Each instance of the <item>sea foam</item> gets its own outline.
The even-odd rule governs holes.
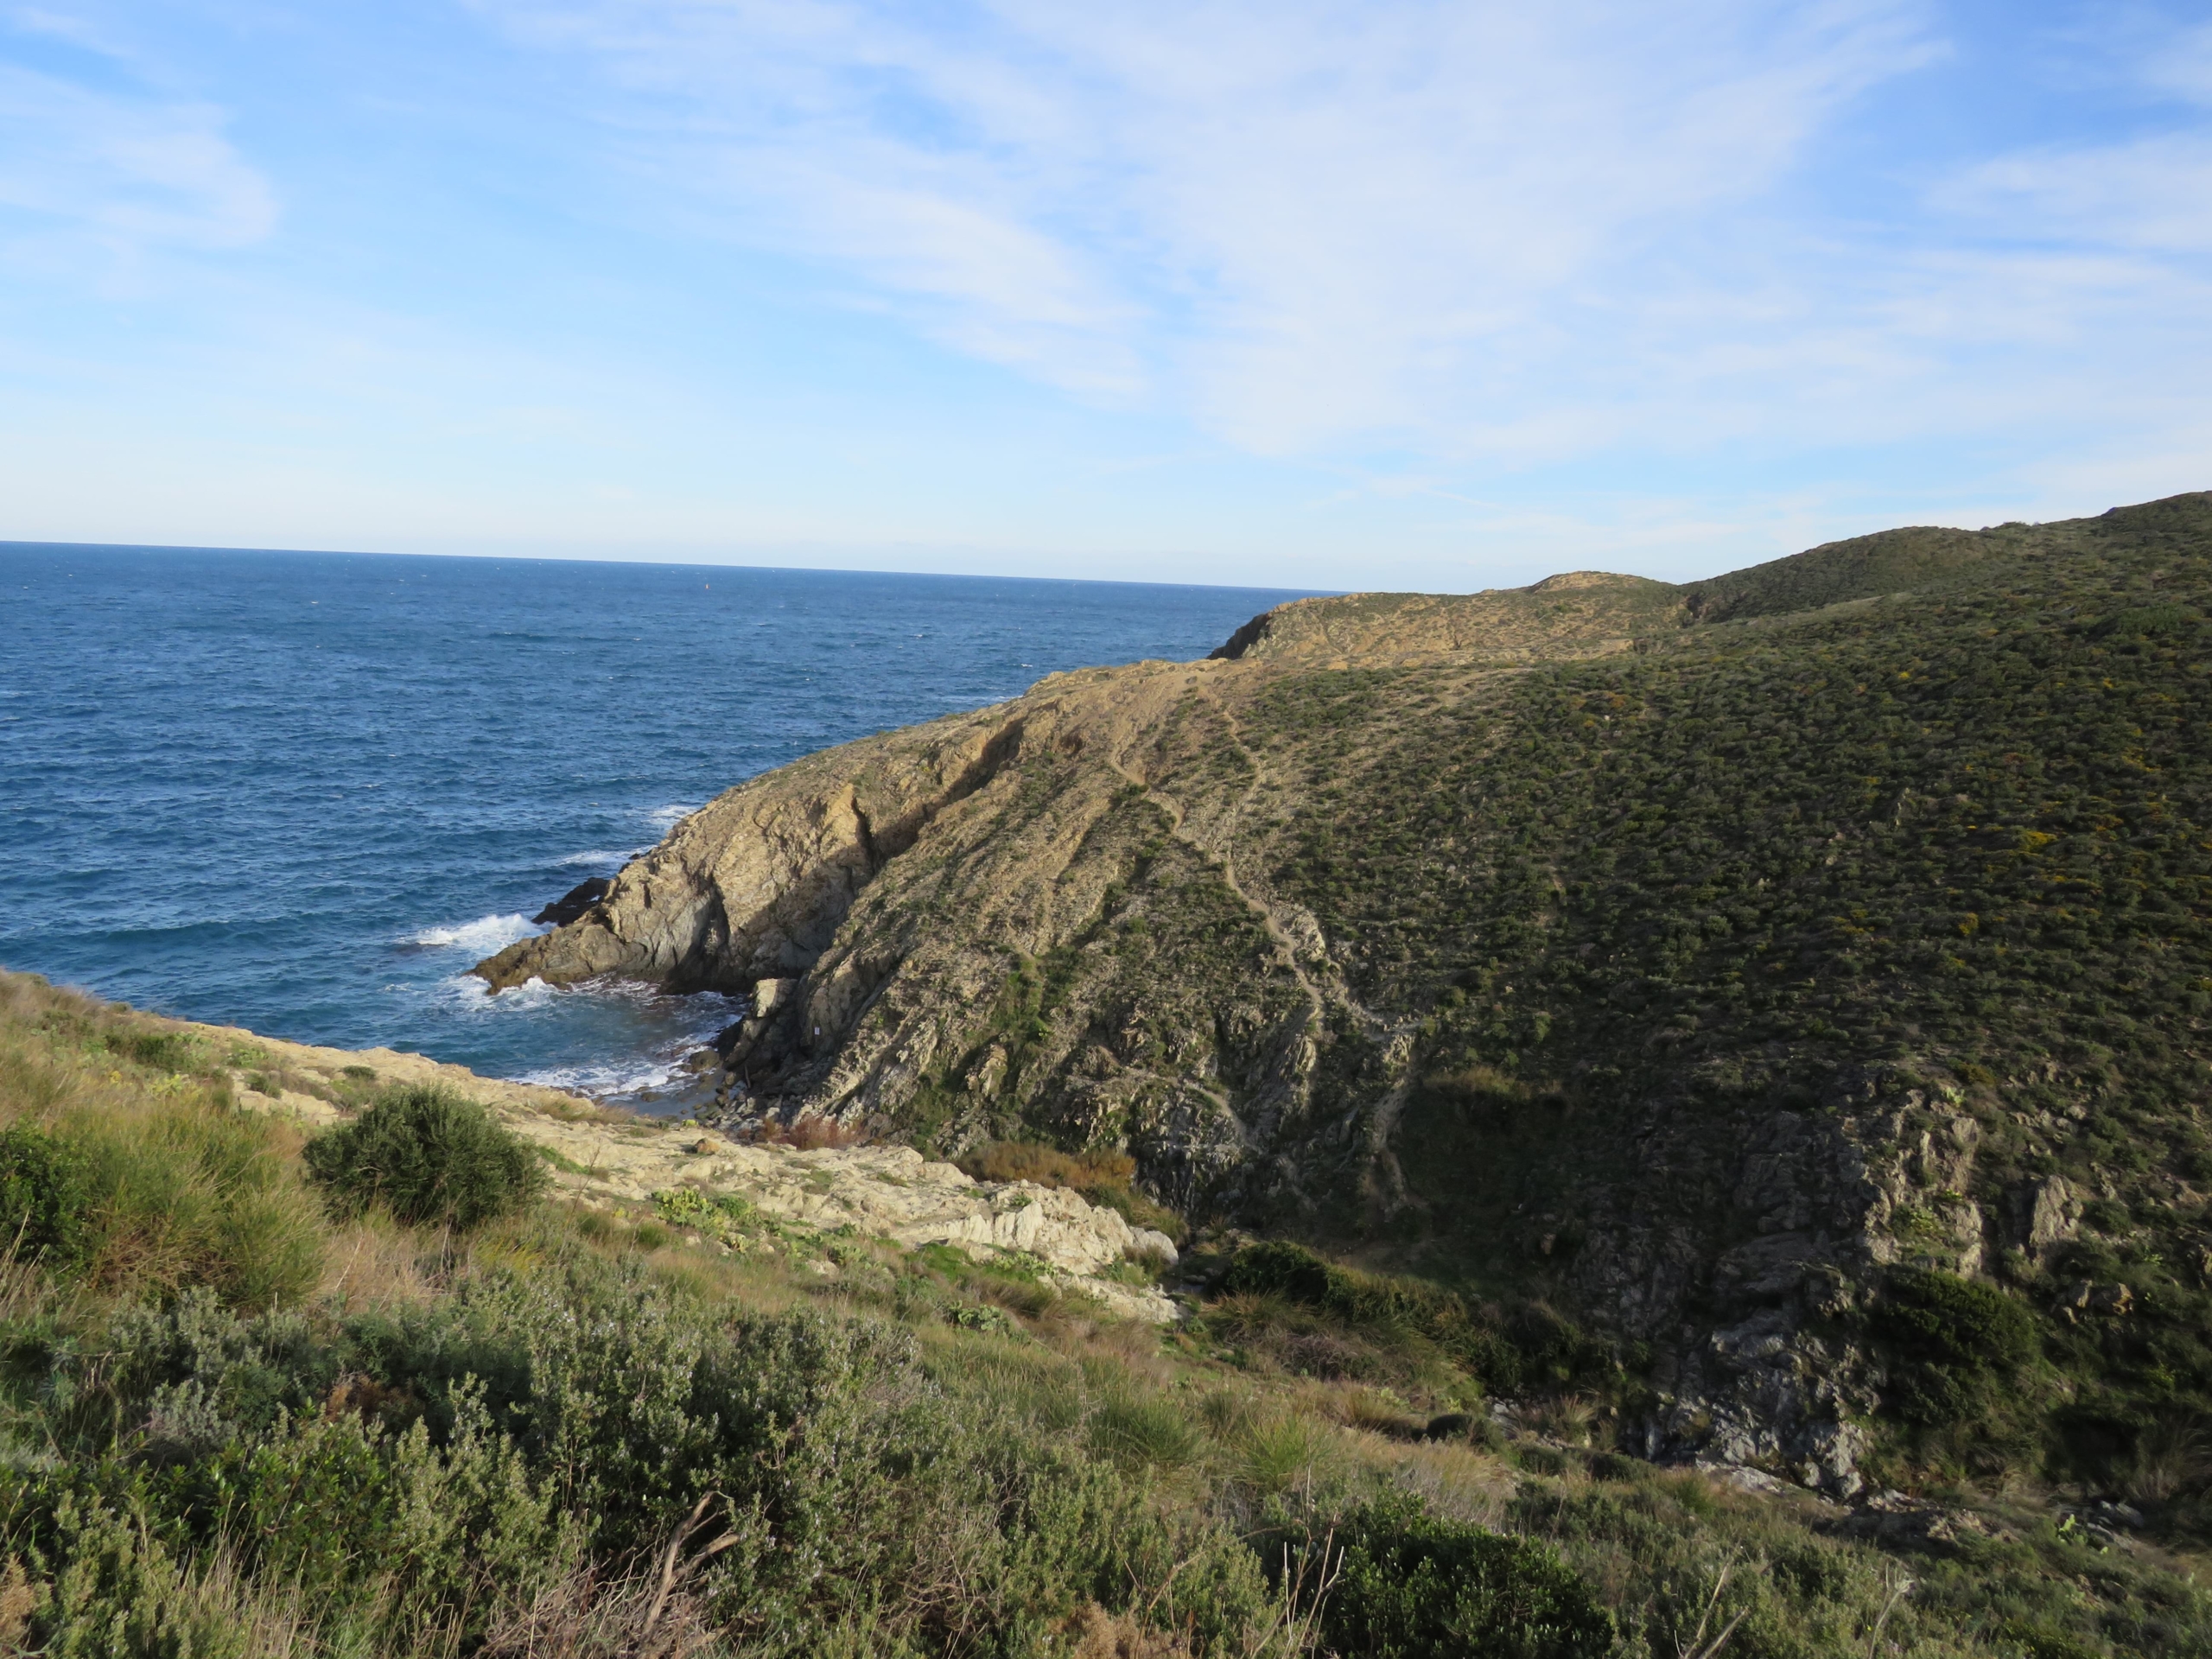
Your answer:
[[[423,948],[462,948],[481,954],[497,950],[520,939],[534,936],[544,931],[519,912],[486,916],[461,925],[427,928],[403,938],[400,943]]]

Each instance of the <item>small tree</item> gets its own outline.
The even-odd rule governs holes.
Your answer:
[[[499,1124],[481,1105],[435,1085],[402,1087],[388,1091],[353,1122],[310,1141],[304,1153],[309,1173],[338,1212],[351,1215],[379,1204],[404,1223],[438,1223],[465,1230],[518,1210],[534,1199],[544,1185],[544,1169],[529,1143]]]

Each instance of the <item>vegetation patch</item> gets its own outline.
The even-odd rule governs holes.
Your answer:
[[[414,1085],[390,1089],[353,1122],[316,1137],[305,1149],[306,1167],[336,1210],[349,1216],[378,1205],[408,1224],[435,1224],[465,1230],[513,1212],[535,1200],[545,1185],[544,1168],[526,1141],[503,1127],[486,1108],[442,1087]]]

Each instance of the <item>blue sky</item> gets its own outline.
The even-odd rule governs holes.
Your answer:
[[[1694,576],[1890,524],[2062,517],[2212,483],[2212,23],[2196,6],[1868,0],[1498,3],[863,0],[0,1],[0,537],[655,558],[1344,588],[1478,588],[1588,566]]]

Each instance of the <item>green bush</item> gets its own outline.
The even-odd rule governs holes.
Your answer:
[[[190,1034],[180,1032],[153,1032],[134,1034],[123,1040],[122,1047],[136,1063],[150,1070],[173,1074],[188,1071],[203,1064],[199,1045]]]
[[[11,1249],[18,1259],[40,1261],[50,1265],[66,1265],[79,1259],[86,1247],[89,1195],[85,1160],[79,1151],[34,1125],[17,1123],[0,1130],[0,1248]]]
[[[1456,1659],[1459,1655],[1481,1655],[1485,1659],[1594,1659],[1612,1651],[1616,1638],[1615,1620],[1554,1549],[1541,1543],[1432,1515],[1411,1495],[1395,1492],[1354,1510],[1338,1524],[1333,1542],[1343,1552],[1338,1578],[1322,1608],[1324,1644],[1348,1659]]]
[[[309,1173],[342,1214],[379,1205],[406,1224],[442,1224],[465,1230],[520,1209],[537,1197],[545,1184],[544,1170],[527,1142],[500,1126],[483,1107],[437,1086],[406,1086],[389,1091],[353,1123],[310,1141],[304,1153]]]
[[[1895,1408],[1910,1421],[1929,1426],[1957,1422],[1978,1414],[1993,1386],[2024,1364],[2034,1354],[2037,1329],[2030,1311],[2000,1290],[1939,1270],[1899,1266],[1889,1270],[1883,1296],[1869,1319],[1870,1332],[1891,1350],[1898,1396]]]
[[[1495,1326],[1453,1292],[1412,1277],[1363,1272],[1330,1262],[1301,1245],[1278,1239],[1249,1246],[1236,1253],[1224,1279],[1223,1291],[1230,1296],[1271,1297],[1325,1315],[1383,1344],[1403,1343],[1411,1337],[1433,1344],[1491,1389],[1503,1392],[1606,1379],[1613,1370],[1607,1346],[1544,1304],[1529,1301]]]
[[[735,1649],[753,1655],[1029,1653],[1081,1605],[1150,1606],[1149,1620],[1189,1633],[1196,1653],[1234,1652],[1266,1615],[1265,1583],[1253,1554],[1218,1522],[1156,1506],[1144,1481],[1068,1445],[1065,1433],[931,1384],[909,1332],[864,1322],[739,1313],[672,1294],[644,1265],[570,1257],[563,1268],[475,1272],[429,1306],[330,1323],[283,1311],[243,1319],[204,1292],[113,1314],[81,1344],[30,1354],[43,1452],[0,1469],[0,1533],[45,1597],[30,1617],[38,1650],[138,1654],[223,1653],[246,1612],[216,1592],[219,1576],[289,1599],[324,1643],[243,1644],[244,1652],[467,1653],[588,1564],[608,1582],[659,1552],[696,1505],[705,1522],[684,1589],[696,1611]]]

